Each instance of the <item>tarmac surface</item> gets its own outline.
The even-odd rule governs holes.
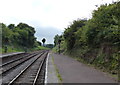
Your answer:
[[[117,83],[117,81],[116,81],[109,75],[94,68],[89,66],[77,61],[78,60],[73,59],[73,58],[62,55],[51,53],[49,53],[48,65],[47,69],[50,69],[46,72],[48,72],[47,74],[50,76],[47,76],[47,80],[49,80],[46,82],[51,83],[57,83],[59,78],[57,78],[56,72],[53,64],[52,63],[52,56],[54,59],[54,63],[57,67],[57,68],[59,71],[59,73],[62,78],[62,83]],[[52,79],[53,76],[54,78]],[[54,77],[55,75],[56,77]],[[56,79],[56,82],[55,81]]]

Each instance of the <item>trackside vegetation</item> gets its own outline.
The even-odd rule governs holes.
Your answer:
[[[55,48],[52,50],[57,51],[58,51],[58,41],[60,38],[61,42],[61,50],[60,48],[61,53],[64,53],[77,58],[89,64],[91,64],[112,74],[118,75],[119,74],[120,74],[120,52],[120,13],[120,2],[115,2],[111,4],[106,4],[102,5],[96,10],[94,10],[92,14],[92,18],[88,20],[86,19],[81,19],[75,20],[66,28],[65,29],[63,34],[61,35],[56,35],[54,38]]]
[[[1,28],[0,26],[1,29],[2,27],[2,36],[1,34],[2,40],[2,48],[0,48],[0,51],[3,53],[8,52],[12,52],[27,51],[32,51],[36,50],[47,49],[47,48],[41,46],[41,42],[37,41],[35,35],[34,37],[35,32],[36,32],[34,27],[27,25],[29,24],[23,23],[19,23],[16,27],[15,24],[11,24],[7,26],[3,23],[0,23]]]

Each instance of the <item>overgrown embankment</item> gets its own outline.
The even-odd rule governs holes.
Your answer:
[[[61,40],[61,52],[68,54],[77,58],[77,59],[100,68],[101,69],[103,69],[109,73],[118,75],[120,70],[120,64],[119,66],[120,58],[119,60],[120,54],[120,21],[119,23],[120,17],[120,9],[117,8],[120,8],[120,2],[114,2],[114,3],[107,5],[108,4],[102,5],[98,8],[99,9],[93,11],[93,13],[92,18],[88,20],[84,19],[80,19],[73,21],[73,23],[66,28],[63,34],[64,35],[58,36],[60,35],[56,35],[54,39],[55,45],[54,51],[58,51],[59,44],[58,41]]]
[[[16,52],[25,51],[32,51],[44,49],[49,49],[45,47],[43,47],[41,46],[41,42],[37,41],[35,35],[34,35],[36,31],[35,32],[35,28],[30,26],[29,25],[24,23],[19,23],[16,27],[15,24],[11,24],[7,26],[5,24],[1,23],[0,24],[0,36],[1,34],[0,40],[2,36],[2,47],[0,43],[0,53]]]

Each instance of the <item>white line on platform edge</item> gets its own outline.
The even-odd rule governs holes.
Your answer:
[[[46,67],[45,76],[45,83],[44,81],[45,85],[47,85],[48,72],[48,68],[47,70],[48,66],[48,62],[49,54],[48,52],[46,63]]]

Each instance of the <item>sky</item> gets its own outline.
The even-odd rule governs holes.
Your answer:
[[[62,34],[64,30],[64,28],[67,28],[73,20],[82,19],[86,18],[89,19],[92,17],[92,12],[97,9],[96,5],[98,5],[98,7],[102,4],[108,3],[112,3],[114,1],[120,1],[118,0],[0,0],[0,22],[1,22],[7,25],[11,24],[15,24],[16,25],[21,22],[25,23],[35,28],[36,31],[35,36],[36,36],[38,41],[40,41],[44,38],[46,38],[46,43],[52,43],[53,45],[54,40],[54,36],[57,34]]]

